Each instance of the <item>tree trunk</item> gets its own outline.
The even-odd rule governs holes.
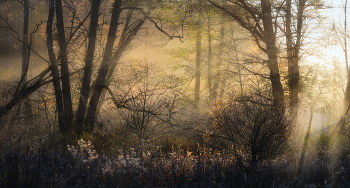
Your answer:
[[[124,28],[118,45],[120,46],[125,40],[128,35],[127,34],[129,27],[130,21],[133,14],[133,9],[130,9],[127,14],[127,16]],[[108,74],[106,78],[106,85],[109,86],[111,81],[112,76],[115,69],[120,56],[112,58],[113,60],[113,63],[110,68]],[[103,90],[97,107],[96,112],[95,114],[98,115],[101,109],[107,93],[105,90]],[[117,49],[120,50],[120,48]],[[116,53],[118,53],[117,51]]]
[[[293,99],[295,94],[293,88],[293,64],[294,66],[293,59],[293,47],[292,40],[291,21],[291,0],[287,0],[286,3],[286,41],[287,51],[288,71],[288,76],[289,96],[289,103],[292,110],[292,112],[294,112],[293,103],[294,103]]]
[[[243,97],[243,92],[244,94],[243,88],[242,75],[241,71],[242,73],[242,68],[240,62],[239,63],[239,58],[237,46],[236,40],[237,39],[233,38],[234,49],[236,58],[236,63],[238,67],[238,74],[239,78],[240,90],[241,97]]]
[[[195,98],[194,102],[195,106],[195,112],[198,113],[199,113],[199,104],[200,86],[200,81],[201,69],[200,71],[201,65],[201,47],[202,33],[200,23],[198,25],[196,44],[196,69],[195,76],[196,80],[195,85]],[[198,22],[200,22],[199,19]]]
[[[305,6],[305,0],[299,0],[298,10],[297,23],[297,30],[296,41],[293,49],[291,66],[287,66],[291,68],[288,70],[289,76],[291,80],[291,89],[290,89],[292,93],[291,98],[291,104],[292,112],[294,116],[294,118],[297,118],[297,114],[299,103],[299,79],[300,75],[299,66],[299,58],[301,42],[301,38],[302,34],[301,32],[303,25],[303,17]]]
[[[97,106],[104,86],[106,83],[106,77],[109,69],[111,65],[111,61],[112,53],[113,48],[116,37],[116,34],[119,23],[118,24],[119,18],[119,16],[121,12],[121,0],[116,0],[113,8],[111,21],[105,49],[104,54],[100,68],[97,76],[95,85],[89,104],[87,115],[87,121],[86,125],[88,131],[92,131],[94,126]]]
[[[59,58],[61,62],[61,66],[62,86],[63,101],[65,116],[67,127],[66,133],[70,134],[72,129],[73,113],[72,107],[72,103],[70,87],[69,66],[69,64],[67,54],[67,46],[65,38],[64,24],[63,19],[62,5],[62,1],[61,0],[57,0],[55,1],[56,7],[56,15],[58,40],[60,49]]]
[[[28,0],[24,0],[23,3],[24,8],[23,25],[23,34],[22,53],[22,87],[26,87],[25,83],[27,82],[27,78],[29,66],[29,58],[30,52],[28,49],[29,42],[28,41],[28,30],[29,10],[29,5]],[[23,101],[24,107],[24,111],[26,118],[25,117],[26,123],[27,125],[31,124],[32,120],[32,111],[29,97]]]
[[[298,95],[299,91],[299,55],[301,43],[301,39],[302,33],[301,33],[303,25],[303,15],[305,7],[305,0],[299,0],[298,9],[297,22],[296,41],[293,47],[292,39],[291,24],[291,0],[288,0],[287,3],[286,27],[287,50],[288,62],[288,79],[290,104],[292,115],[292,117],[296,119],[297,117],[298,105],[299,99]]]
[[[49,58],[51,65],[51,71],[53,78],[53,83],[55,95],[57,111],[58,111],[58,121],[60,130],[64,133],[67,133],[68,127],[67,128],[66,118],[64,112],[64,107],[62,98],[62,94],[59,77],[59,73],[58,66],[53,48],[53,38],[52,29],[54,14],[54,0],[49,0],[49,12],[47,24],[47,32],[46,30],[47,36],[47,46]]]
[[[214,83],[212,89],[212,93],[211,93],[213,100],[214,102],[219,94],[218,91],[219,83],[222,82],[221,76],[222,78],[222,72],[221,68],[223,59],[222,57],[222,53],[224,45],[225,29],[224,17],[223,16],[220,31],[220,39],[218,55],[219,60],[218,58],[216,65],[216,70]]]
[[[278,50],[276,46],[276,39],[273,27],[272,16],[271,17],[272,11],[271,9],[272,5],[270,0],[261,0],[261,4],[263,19],[263,24],[264,30],[263,34],[264,36],[263,40],[266,45],[266,49],[269,60],[267,64],[270,71],[270,78],[272,86],[272,92],[274,100],[278,105],[284,106],[284,91],[281,82],[278,63]]]
[[[340,131],[343,131],[346,119],[347,118],[350,107],[350,73],[348,61],[347,44],[347,22],[346,24],[347,18],[346,19],[347,15],[347,0],[345,1],[344,10],[345,15],[344,18],[344,49],[343,47],[345,58],[346,68],[347,78],[347,82],[345,91],[344,95],[343,106],[343,112],[341,113],[340,120],[338,124],[339,126],[340,124]]]
[[[99,10],[100,4],[100,0],[93,0],[92,3],[91,19],[90,24],[89,41],[86,58],[85,63],[84,73],[82,87],[81,92],[81,96],[79,101],[79,105],[77,115],[75,129],[77,134],[80,135],[83,130],[83,120],[84,122],[87,107],[88,97],[92,74],[92,68],[94,56],[95,48],[96,37],[98,24]]]
[[[207,74],[208,80],[209,98],[209,107],[213,101],[213,98],[212,93],[213,95],[212,88],[212,76],[211,72],[212,66],[211,67],[212,52],[212,48],[211,41],[212,43],[211,32],[211,26],[210,13],[210,9],[209,7],[208,14],[208,28],[207,32],[208,36],[208,65]]]
[[[209,0],[211,4],[227,13],[235,20],[244,28],[252,34],[258,47],[266,53],[268,57],[268,61],[267,63],[270,73],[270,77],[272,88],[272,94],[275,102],[282,107],[284,107],[284,92],[281,81],[280,77],[278,61],[278,50],[276,46],[276,36],[273,28],[274,24],[272,18],[272,5],[271,0],[261,0],[261,14],[257,12],[258,9],[253,8],[253,6],[243,0],[235,1],[236,7],[241,9],[248,17],[250,16],[252,18],[247,20],[245,16],[242,17],[239,13],[229,10],[223,6],[221,6],[213,1]],[[259,41],[264,41],[266,47],[263,47]],[[256,23],[252,23],[253,19]],[[262,27],[260,24],[262,19]]]
[[[105,86],[109,87],[113,74],[118,62],[126,48],[131,42],[136,35],[139,30],[144,23],[146,19],[146,17],[142,18],[144,19],[140,19],[132,23],[132,27],[128,29],[128,31],[123,32],[117,49],[114,53],[111,61],[111,65],[108,71],[108,73],[105,80]],[[99,113],[106,95],[106,91],[102,90],[96,110],[95,115],[96,117]]]

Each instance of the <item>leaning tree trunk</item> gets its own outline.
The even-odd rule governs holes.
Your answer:
[[[85,63],[83,80],[80,99],[79,104],[76,121],[75,128],[77,134],[80,135],[83,130],[83,120],[84,122],[87,106],[89,90],[91,82],[92,72],[93,59],[94,59],[95,46],[98,23],[100,0],[93,0],[92,3],[91,19],[90,24],[89,41],[86,58]]]
[[[121,12],[121,4],[122,0],[116,0],[113,7],[112,14],[109,31],[108,35],[105,49],[104,54],[100,68],[97,76],[96,81],[90,101],[87,113],[87,121],[86,125],[87,127],[87,131],[91,132],[93,129],[95,121],[96,113],[97,106],[104,86],[106,83],[106,77],[109,69],[111,65],[111,61],[112,53],[113,48],[116,37],[116,34],[119,23],[118,24],[119,18],[119,16]]]
[[[122,34],[120,38],[119,45],[119,46],[122,45],[123,42],[128,34],[129,26],[131,18],[133,14],[133,9],[130,9],[127,14],[127,16]],[[116,57],[112,57],[113,62],[109,70],[108,74],[106,78],[106,85],[109,86],[115,69],[119,60],[120,56],[117,56],[113,55]],[[95,114],[98,115],[101,109],[105,99],[107,91],[103,90],[101,94],[97,108]],[[116,52],[115,54],[119,53],[121,54],[122,52]],[[118,48],[118,51],[122,50],[119,48]],[[134,25],[133,23],[132,25]]]
[[[122,54],[125,50],[126,48],[131,42],[134,38],[141,27],[144,23],[146,19],[146,17],[137,20],[131,24],[133,25],[124,31],[126,32],[123,31],[119,44],[116,51],[113,54],[113,56],[111,60],[111,65],[108,71],[108,73],[105,79],[105,86],[108,87],[111,81],[113,74],[113,73]],[[102,90],[99,101],[95,113],[95,117],[98,115],[101,108],[104,100],[105,98],[105,92],[106,91]]]

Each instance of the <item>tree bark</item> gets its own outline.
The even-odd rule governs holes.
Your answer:
[[[299,99],[299,79],[300,75],[299,70],[299,55],[300,51],[301,41],[303,22],[303,15],[305,7],[305,0],[299,0],[297,18],[296,41],[293,45],[293,39],[291,27],[292,14],[291,13],[292,8],[291,5],[291,0],[286,0],[286,37],[287,49],[288,71],[288,76],[289,98],[289,105],[291,109],[291,113],[293,118],[297,121],[297,115]]]
[[[144,24],[146,17],[143,18],[136,21],[132,24],[132,27],[128,29],[125,33],[123,31],[117,50],[113,54],[111,65],[105,80],[105,84],[107,87],[109,86],[115,69],[120,59],[122,54],[125,50],[125,49],[131,42],[143,24]],[[102,90],[100,99],[99,100],[96,110],[95,116],[97,116],[99,113],[106,95],[106,91]]]
[[[28,32],[29,12],[29,4],[28,0],[24,0],[23,3],[24,8],[23,25],[23,34],[22,53],[22,87],[26,87],[25,83],[27,82],[27,78],[29,66],[29,58],[30,52],[28,49],[29,42],[28,41]],[[26,118],[25,117],[26,123],[27,125],[31,124],[32,120],[32,108],[31,108],[29,96],[28,97],[28,98],[23,101],[24,107],[24,111]]]
[[[114,6],[113,8],[111,21],[105,49],[104,54],[100,68],[98,74],[91,98],[89,104],[87,115],[87,121],[86,125],[87,127],[87,131],[92,131],[94,127],[96,112],[97,107],[102,91],[103,88],[106,82],[106,77],[109,69],[111,65],[111,61],[112,53],[113,48],[116,37],[116,34],[119,23],[118,24],[119,18],[119,16],[121,12],[121,0],[115,0]]]
[[[239,61],[239,57],[238,52],[236,40],[237,39],[233,38],[234,49],[236,58],[236,63],[238,66],[238,74],[239,78],[240,90],[241,97],[243,97],[243,93],[244,93],[243,89],[242,74],[242,69],[241,65]]]
[[[64,25],[62,7],[62,2],[61,0],[57,0],[55,1],[56,9],[56,15],[58,39],[60,50],[59,54],[59,58],[61,62],[61,66],[62,86],[63,102],[66,119],[67,128],[66,133],[71,133],[73,126],[72,128],[73,114],[70,86],[69,65],[67,53],[67,46],[65,36]]]
[[[47,24],[47,31],[46,29],[47,37],[47,46],[49,58],[51,65],[51,73],[53,77],[53,83],[55,95],[56,102],[56,106],[58,113],[58,121],[60,130],[64,133],[67,133],[68,127],[67,128],[66,118],[64,112],[64,107],[62,97],[62,93],[60,83],[59,73],[58,66],[53,48],[53,39],[52,28],[54,16],[54,0],[49,0],[49,12]]]
[[[291,11],[291,0],[286,0],[286,41],[287,51],[288,71],[288,76],[289,96],[289,103],[293,113],[294,109],[293,108],[293,99],[295,94],[293,88],[293,64],[294,66],[293,59],[293,45],[292,40],[291,21],[291,16],[292,18]]]
[[[345,91],[344,95],[343,104],[343,109],[340,118],[340,122],[339,120],[338,125],[340,125],[340,131],[342,132],[344,129],[346,118],[347,118],[350,107],[350,73],[348,61],[347,44],[347,22],[346,24],[347,18],[346,19],[347,15],[347,0],[345,1],[344,12],[345,14],[344,19],[345,17],[344,24],[344,49],[343,47],[345,58],[346,68],[347,78],[347,82]]]
[[[201,46],[202,34],[200,20],[198,20],[197,36],[196,41],[196,69],[195,76],[196,80],[195,85],[195,101],[194,99],[195,111],[197,113],[199,113],[199,109],[200,87],[201,64]]]
[[[263,24],[264,30],[263,34],[264,36],[263,40],[266,45],[266,52],[267,54],[269,59],[267,63],[268,67],[270,71],[270,78],[272,86],[272,91],[273,97],[275,101],[278,105],[284,105],[284,91],[281,82],[278,63],[278,50],[276,46],[276,40],[275,33],[273,27],[272,15],[272,11],[271,9],[272,5],[270,0],[261,0],[261,4],[263,20]]]
[[[211,93],[213,100],[214,102],[219,94],[218,91],[218,90],[220,82],[222,82],[222,72],[221,68],[223,59],[222,54],[224,46],[225,31],[226,27],[225,29],[224,17],[222,17],[222,21],[220,31],[220,39],[218,55],[219,60],[218,58],[216,65],[216,70],[214,83],[212,89],[212,93]]]
[[[92,68],[94,56],[96,39],[98,23],[100,0],[93,0],[92,3],[91,19],[90,24],[89,41],[86,58],[85,63],[84,73],[82,86],[81,93],[77,115],[75,129],[77,134],[79,135],[82,133],[83,129],[83,120],[84,122],[87,107],[88,97],[92,74]]]
[[[128,36],[128,33],[130,21],[133,14],[133,9],[130,9],[127,14],[127,16],[125,24],[121,37],[119,41],[119,46],[122,45],[123,41],[125,41],[126,36]],[[110,68],[108,74],[106,78],[106,85],[109,86],[111,81],[112,76],[115,69],[120,56],[116,57],[112,57],[113,61],[113,63]],[[97,107],[96,112],[95,114],[98,115],[101,109],[107,93],[105,90],[103,90]],[[119,51],[122,49],[118,48]],[[118,52],[114,53],[117,54]]]
[[[208,38],[208,62],[207,67],[208,65],[207,74],[208,80],[209,98],[209,107],[213,101],[212,82],[212,75],[211,71],[212,67],[211,65],[212,55],[212,48],[211,27],[211,22],[210,17],[211,17],[210,13],[210,9],[209,7],[208,14],[208,26],[207,30]]]

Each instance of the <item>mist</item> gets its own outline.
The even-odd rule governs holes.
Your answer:
[[[348,59],[347,0],[337,2],[302,0],[271,1],[181,0],[177,1],[157,0],[91,0],[75,1],[49,0],[45,1],[31,0],[0,0],[0,138],[2,142],[0,146],[0,164],[5,170],[0,172],[0,185],[7,187],[23,187],[28,182],[38,182],[40,186],[81,186],[94,187],[98,184],[108,187],[219,187],[231,187],[318,186],[341,187],[348,184],[350,174],[349,147],[350,72]],[[54,165],[54,170],[48,171],[50,164]]]

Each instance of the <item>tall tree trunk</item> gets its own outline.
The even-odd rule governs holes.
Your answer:
[[[291,21],[291,16],[292,18],[291,11],[291,0],[287,0],[286,3],[286,40],[287,52],[288,70],[288,77],[289,95],[289,103],[293,113],[294,109],[293,108],[293,98],[295,94],[293,88],[293,64],[294,66],[293,59],[293,45],[292,40]]]
[[[202,34],[200,21],[198,20],[197,36],[196,41],[196,66],[195,79],[196,77],[195,86],[195,101],[194,99],[195,109],[196,113],[199,113],[199,104],[200,86],[201,64],[201,46]]]
[[[234,2],[238,5],[237,8],[240,8],[247,16],[252,18],[247,20],[245,16],[242,17],[239,13],[230,10],[223,6],[221,6],[212,0],[208,0],[211,4],[227,13],[235,20],[244,28],[252,34],[258,47],[266,53],[268,57],[267,65],[269,69],[270,73],[270,79],[272,87],[272,94],[275,102],[282,107],[284,107],[284,91],[282,85],[279,71],[278,58],[278,50],[276,46],[276,37],[274,29],[274,24],[272,18],[272,0],[261,0],[261,14],[257,12],[257,9],[252,5],[246,1],[242,0],[236,1]],[[264,41],[266,47],[263,47],[259,41]],[[250,22],[255,19],[255,23]],[[262,27],[261,24],[261,19],[262,21]]]
[[[293,71],[292,69],[293,80],[292,85],[293,83],[293,105],[296,112],[298,109],[298,105],[299,99],[298,95],[299,89],[299,79],[300,75],[299,66],[300,52],[301,42],[303,23],[303,17],[305,6],[306,0],[299,0],[298,10],[297,21],[297,30],[296,43],[294,47],[293,62]]]
[[[222,82],[222,72],[221,68],[223,59],[222,55],[224,44],[225,32],[225,28],[224,15],[222,18],[222,22],[220,27],[220,39],[218,55],[218,59],[216,65],[216,70],[214,83],[212,89],[212,93],[211,93],[213,100],[214,102],[219,94],[218,91],[219,84]]]
[[[244,94],[243,88],[242,75],[241,71],[242,73],[242,68],[240,62],[239,63],[239,58],[237,46],[236,40],[237,39],[233,38],[234,49],[236,58],[236,63],[238,67],[238,74],[239,78],[240,90],[241,97],[243,97],[243,92]]]
[[[100,0],[93,0],[92,3],[91,19],[90,24],[89,41],[86,58],[85,63],[84,73],[80,100],[79,99],[79,104],[76,121],[75,129],[78,135],[80,135],[83,130],[83,120],[84,122],[87,107],[88,97],[92,74],[92,68],[94,56],[95,48],[96,37],[98,24],[99,10],[100,4]]]
[[[30,52],[28,49],[29,42],[28,37],[28,30],[29,10],[29,4],[28,0],[24,0],[23,3],[24,8],[23,25],[23,34],[22,53],[22,87],[26,87],[25,84],[27,82],[27,78],[29,66],[29,58]],[[24,111],[26,118],[25,117],[26,123],[27,125],[31,124],[32,120],[32,110],[29,97],[23,101],[24,107]]]
[[[52,28],[54,16],[54,0],[49,0],[49,12],[47,24],[47,32],[46,30],[47,36],[47,46],[49,58],[51,65],[51,71],[53,78],[53,83],[55,95],[57,111],[58,111],[58,121],[60,130],[64,133],[67,133],[68,128],[67,126],[66,119],[64,111],[64,107],[62,97],[62,93],[60,83],[58,65],[53,48],[53,39]]]
[[[347,82],[346,87],[344,95],[343,106],[343,111],[340,118],[339,124],[341,128],[340,131],[342,131],[344,127],[346,118],[347,118],[350,107],[350,73],[348,61],[347,44],[347,11],[347,0],[345,1],[344,12],[345,16],[344,17],[344,49],[343,47],[345,58],[346,64]]]
[[[123,42],[125,42],[126,37],[128,36],[128,32],[130,21],[132,17],[133,13],[133,9],[130,9],[127,14],[127,16],[124,28],[121,36],[119,42],[118,46],[121,46]],[[112,57],[113,62],[106,78],[106,85],[109,86],[111,81],[112,76],[115,69],[119,60],[120,56],[114,56],[116,57]],[[102,90],[102,92],[95,114],[98,115],[101,109],[107,93],[105,90]],[[114,55],[118,53],[120,53],[121,54],[123,52],[116,52]],[[122,49],[118,48],[119,51]]]
[[[211,27],[211,23],[210,16],[211,18],[210,12],[210,8],[208,8],[208,26],[207,30],[208,38],[208,65],[207,74],[208,80],[209,98],[209,107],[213,101],[213,98],[212,93],[213,95],[212,88],[212,75],[211,71],[212,67],[211,65],[212,55],[212,48]]]
[[[59,58],[61,62],[61,66],[62,86],[63,102],[64,106],[64,110],[66,118],[67,129],[66,135],[68,132],[68,138],[70,139],[72,128],[73,114],[72,103],[70,87],[69,66],[68,58],[67,53],[67,46],[65,36],[63,17],[62,6],[62,2],[61,0],[57,0],[55,1],[56,9],[56,15],[58,40],[60,49]]]
[[[264,33],[263,31],[264,36],[263,40],[266,45],[266,49],[269,60],[267,63],[268,67],[270,71],[270,78],[272,86],[272,91],[273,97],[275,101],[278,105],[284,106],[284,91],[281,82],[278,63],[278,50],[276,46],[276,40],[275,33],[273,28],[272,15],[272,11],[271,9],[272,5],[270,0],[261,0],[261,4],[263,20]]]
[[[116,34],[119,23],[118,24],[119,18],[119,16],[121,12],[121,0],[115,0],[115,2],[113,8],[111,21],[105,49],[104,54],[100,68],[97,76],[95,85],[89,104],[87,115],[87,121],[86,125],[88,131],[92,131],[94,126],[97,106],[104,86],[106,83],[106,77],[109,69],[111,65],[111,61],[112,53],[113,48],[116,37]]]
[[[292,16],[291,11],[292,9],[291,4],[291,0],[286,0],[286,38],[287,50],[288,70],[288,76],[289,98],[289,104],[294,121],[296,121],[298,117],[297,116],[299,97],[298,98],[299,90],[299,55],[301,43],[301,39],[302,33],[301,33],[303,25],[303,15],[305,7],[305,0],[299,0],[297,18],[296,42],[293,45],[293,38],[291,28],[291,22]]]
[[[133,22],[131,27],[128,27],[127,31],[123,32],[117,48],[116,52],[113,53],[113,56],[111,60],[111,65],[108,71],[108,73],[105,80],[105,84],[108,88],[109,87],[114,71],[122,55],[126,48],[131,42],[134,38],[141,27],[144,23],[146,19],[146,17],[144,17],[144,18],[136,20],[137,21]],[[95,115],[96,117],[99,113],[106,95],[106,91],[102,90],[100,98],[96,109]]]

